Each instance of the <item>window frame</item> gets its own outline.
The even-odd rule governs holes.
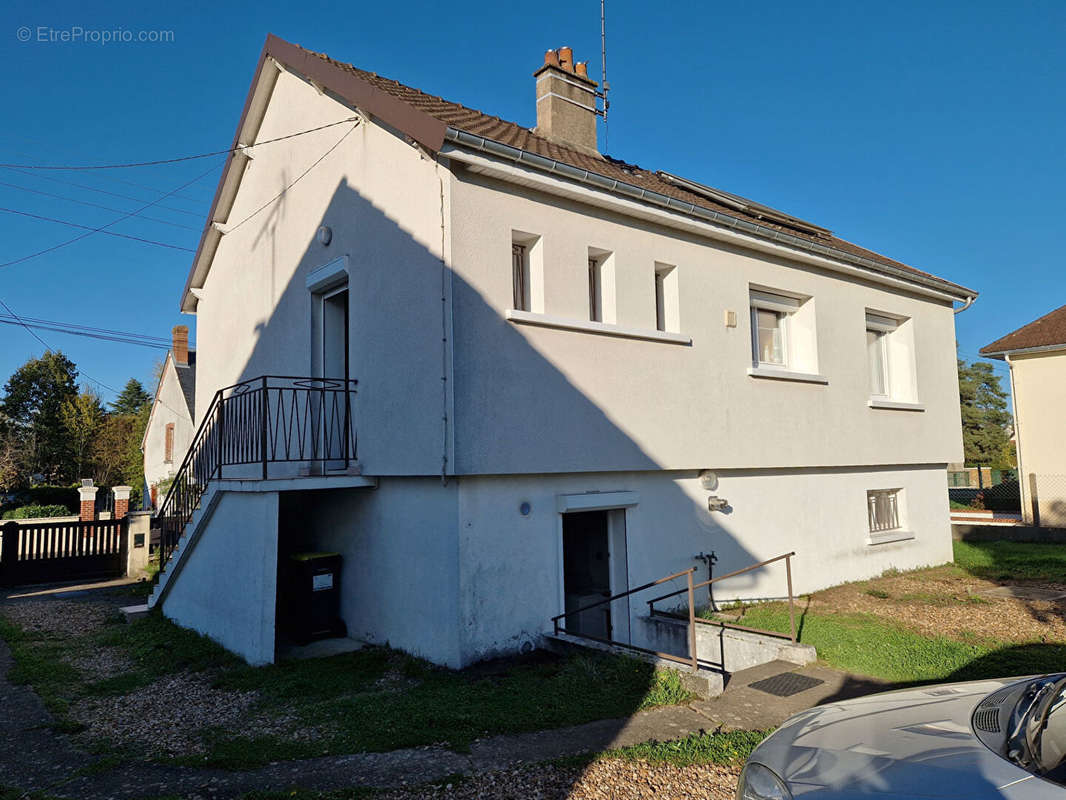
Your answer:
[[[593,322],[603,322],[602,282],[601,265],[603,258],[589,255],[588,260],[589,319]]]
[[[792,315],[800,308],[800,301],[796,298],[750,289],[750,312],[752,363],[754,367],[781,370],[791,370],[793,359],[791,349],[790,321]],[[772,312],[778,315],[778,319],[781,342],[781,362],[765,361],[761,360],[761,346],[758,314],[759,310]]]
[[[873,370],[870,360],[870,350],[867,342],[866,353],[868,372],[868,386],[869,396],[873,399],[888,400],[893,397],[892,387],[893,369],[891,361],[890,337],[899,328],[899,320],[867,310],[865,316],[865,332],[877,334],[881,360],[881,377],[883,385],[883,393],[876,393],[872,384]]]
[[[868,533],[873,538],[886,535],[893,535],[905,530],[901,507],[902,488],[886,488],[884,489],[870,489],[866,491],[867,501],[867,511]],[[877,521],[880,515],[878,499],[886,499],[888,508],[882,511],[889,516],[889,520]]]
[[[174,460],[174,449],[175,423],[166,423],[164,430],[164,463],[168,464],[172,464]]]
[[[512,240],[512,306],[514,310],[523,311],[531,311],[531,302],[529,253],[529,245]]]

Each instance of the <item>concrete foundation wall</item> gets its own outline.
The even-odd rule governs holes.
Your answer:
[[[303,505],[303,511],[295,510],[293,516],[305,525],[310,549],[339,552],[343,557],[341,614],[352,637],[379,644],[386,644],[450,667],[462,666],[457,630],[458,606],[458,555],[456,545],[456,509],[458,488],[455,482],[444,488],[439,478],[416,479],[396,478],[382,480],[379,488],[328,491],[305,494],[292,500]]]
[[[719,575],[793,550],[793,590],[798,594],[877,575],[889,568],[908,569],[952,560],[944,465],[928,467],[721,472],[716,494],[731,501],[727,512],[707,512],[707,495],[694,472],[645,472],[543,476],[462,478],[459,489],[460,636],[464,663],[515,651],[550,628],[550,618],[563,610],[562,516],[557,510],[560,496],[590,492],[635,492],[637,502],[625,510],[627,584],[612,588],[613,593],[695,566],[697,582],[707,578],[706,567],[692,556],[713,550],[719,558],[715,573]],[[901,487],[903,522],[913,538],[886,544],[869,543],[866,490]],[[783,597],[786,593],[785,566],[781,562],[715,586],[717,599]],[[624,614],[627,603],[631,621],[647,613],[646,600],[686,586],[682,578],[617,603],[612,614]],[[632,644],[646,645],[635,622],[631,629]],[[706,588],[696,594],[699,606],[707,602]],[[519,509],[527,502],[531,512],[524,517]]]
[[[278,502],[278,493],[247,493],[225,492],[221,497],[163,601],[163,613],[177,624],[208,636],[253,665],[270,663],[274,660]]]

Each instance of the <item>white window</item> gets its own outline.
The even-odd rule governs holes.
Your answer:
[[[918,408],[912,320],[867,310],[865,317],[865,337],[870,405],[882,408],[903,407]]]
[[[528,249],[526,245],[516,243],[512,243],[512,271],[513,309],[518,310],[528,311],[530,307],[529,299],[529,272]]]
[[[543,313],[544,309],[543,270],[541,254],[541,236],[512,229],[512,256],[511,271],[512,293],[511,301],[513,309],[520,311]]]
[[[612,324],[616,322],[614,265],[614,257],[611,251],[590,247],[588,251],[588,277],[589,317],[590,321]]]
[[[869,531],[872,534],[898,530],[902,527],[899,501],[900,489],[884,489],[867,491]]]
[[[656,316],[656,330],[680,333],[678,280],[676,266],[659,262],[655,262],[654,281]]]
[[[868,326],[866,333],[866,340],[869,371],[870,395],[874,397],[887,397],[889,385],[887,343],[887,333],[881,330],[873,329]]]
[[[751,290],[751,321],[753,362],[755,366],[786,368],[792,367],[790,333],[791,317],[800,308],[800,300],[790,297]]]

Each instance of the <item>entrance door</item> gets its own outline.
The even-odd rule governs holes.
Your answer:
[[[345,419],[347,382],[329,383],[329,379],[347,379],[349,374],[349,289],[345,286],[321,295],[321,351],[319,355],[320,377],[327,380],[321,398],[320,446],[327,470],[344,470],[349,466],[344,457],[345,438],[348,430]],[[348,426],[355,423],[351,420],[347,420]]]
[[[565,513],[563,517],[564,602],[566,611],[571,612],[627,590],[627,580],[624,509]],[[629,624],[628,601],[624,598],[607,605],[603,605],[566,618],[566,629],[572,633],[608,640],[629,642]]]

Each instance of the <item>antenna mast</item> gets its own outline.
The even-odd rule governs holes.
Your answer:
[[[601,14],[601,61],[602,91],[598,93],[603,101],[603,107],[600,113],[604,122],[604,150],[607,151],[608,135],[608,127],[607,125],[609,105],[608,94],[610,87],[607,78],[606,43],[605,26],[605,0],[600,0]]]

